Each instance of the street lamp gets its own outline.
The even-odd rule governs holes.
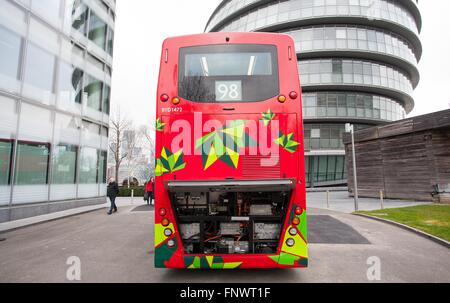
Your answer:
[[[359,211],[358,202],[358,190],[356,164],[356,153],[355,149],[354,130],[354,125],[347,123],[345,126],[345,130],[347,133],[351,133],[352,145],[353,172],[354,188],[354,201],[355,211]]]

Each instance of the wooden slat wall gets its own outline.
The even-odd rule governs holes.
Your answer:
[[[435,160],[437,173],[437,184],[446,185],[444,184],[450,185],[450,128],[446,128],[448,129],[436,130],[433,134],[433,139],[432,141]]]
[[[438,184],[443,188],[450,188],[450,111],[435,113],[435,118],[431,115],[401,121],[388,125],[357,132],[355,135],[356,143],[358,186],[358,192],[361,197],[379,197],[380,190],[384,191],[386,198],[428,201],[439,199],[432,196],[433,186]],[[349,188],[352,193],[354,188],[353,179],[353,168],[350,136],[345,137]]]
[[[404,120],[393,124],[389,124],[385,126],[382,126],[378,128],[378,132],[379,138],[391,137],[394,136],[398,135],[411,133],[413,130],[413,120]]]
[[[382,155],[380,152],[380,141],[369,141],[362,144],[356,144],[356,155],[357,171],[359,195],[369,197],[377,196],[380,190],[384,188],[383,165]],[[353,166],[351,145],[347,145],[346,147],[348,179],[349,184],[349,188],[354,189],[353,178]]]
[[[428,200],[432,199],[431,194],[433,190],[430,180],[432,175],[430,172],[430,165],[434,166],[428,159],[426,144],[426,133],[412,133],[414,134],[404,135],[386,139],[381,141],[381,152],[383,159],[384,175],[385,185],[384,190],[387,198],[398,199]]]

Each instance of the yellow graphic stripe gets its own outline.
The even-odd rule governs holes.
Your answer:
[[[175,230],[173,225],[172,223],[168,225],[170,226],[165,227],[161,224],[156,224],[155,227],[155,247],[159,247],[168,237],[165,236],[164,231],[166,229],[170,229],[172,232],[172,236],[175,232]]]

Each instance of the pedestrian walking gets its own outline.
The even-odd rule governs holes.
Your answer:
[[[115,179],[111,178],[107,187],[107,195],[110,200],[111,204],[110,211],[109,209],[108,215],[111,215],[114,211],[114,213],[118,211],[117,207],[115,203],[116,198],[119,193],[119,189],[118,185],[115,181]]]

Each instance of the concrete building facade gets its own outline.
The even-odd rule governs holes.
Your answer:
[[[419,72],[417,66],[422,54],[422,46],[419,39],[422,23],[417,1],[412,0],[242,0],[224,0],[213,13],[206,26],[205,32],[246,32],[250,31],[267,32],[277,32],[289,34],[295,39],[303,97],[303,105],[307,176],[308,186],[325,186],[346,183],[347,176],[343,138],[346,122],[354,123],[356,129],[360,129],[402,119],[414,109],[413,90],[419,83]]]
[[[107,156],[115,16],[115,0],[0,0],[0,214],[0,222],[20,219],[81,206],[104,203],[106,191],[106,170]]]

